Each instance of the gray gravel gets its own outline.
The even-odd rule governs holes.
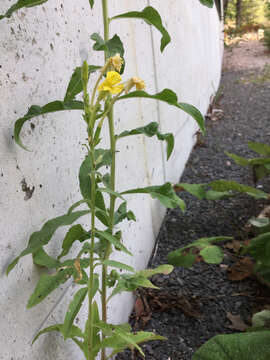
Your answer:
[[[190,300],[195,299],[203,318],[189,317],[181,309],[173,305],[162,312],[153,310],[151,318],[144,327],[143,331],[153,331],[168,338],[165,342],[158,341],[149,343],[143,346],[147,360],[190,360],[196,349],[213,336],[223,333],[231,333],[235,331],[227,327],[230,323],[226,316],[226,311],[236,315],[240,314],[242,319],[248,324],[256,302],[256,296],[262,287],[255,280],[249,279],[238,282],[229,281],[225,270],[216,265],[209,266],[201,263],[189,269],[177,267],[170,276],[157,276],[152,280],[161,288],[161,292],[177,296],[183,296]],[[232,160],[226,156],[225,151],[232,152],[242,156],[256,156],[247,146],[247,141],[258,141],[270,144],[270,130],[269,126],[270,114],[270,83],[244,83],[241,79],[250,77],[250,71],[229,71],[223,74],[220,89],[222,95],[218,104],[225,114],[217,121],[207,120],[207,134],[200,145],[194,148],[180,182],[197,183],[202,183],[217,179],[227,179],[234,180],[247,185],[254,186],[251,172],[247,169],[234,164]],[[241,196],[231,199],[219,201],[200,201],[189,195],[181,193],[187,204],[187,210],[184,215],[179,209],[168,210],[158,237],[158,249],[154,259],[149,260],[151,267],[166,263],[166,257],[169,252],[185,245],[198,238],[222,235],[244,238],[243,227],[251,216],[259,214],[265,203],[246,196]],[[118,360],[131,359],[141,359],[140,355],[126,351],[117,357]],[[270,192],[270,184],[267,180],[258,184],[266,191]],[[231,260],[225,256],[224,264],[230,264]],[[134,325],[134,315],[129,322]],[[253,74],[260,70],[252,69]],[[138,321],[134,328],[138,330]]]

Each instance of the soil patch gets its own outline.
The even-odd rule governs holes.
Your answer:
[[[200,262],[190,269],[178,267],[168,276],[155,276],[152,281],[160,287],[160,291],[139,290],[135,309],[129,320],[135,330],[153,331],[168,338],[168,341],[158,341],[145,344],[143,347],[147,360],[191,360],[195,351],[210,338],[218,334],[237,332],[249,325],[252,314],[269,302],[270,296],[269,290],[250,277],[240,281],[229,281],[226,269],[233,261],[226,254],[222,265],[208,265]],[[218,179],[234,180],[247,185],[254,186],[252,176],[248,169],[239,166],[226,156],[225,151],[235,153],[241,156],[255,156],[247,147],[248,140],[270,143],[269,121],[270,117],[270,84],[266,82],[242,82],[237,80],[250,76],[254,72],[260,75],[265,64],[270,63],[270,56],[266,55],[260,43],[242,43],[231,51],[225,50],[225,70],[222,76],[221,89],[222,95],[219,100],[219,116],[207,117],[207,135],[196,144],[180,182],[203,183]],[[179,195],[187,202],[187,210],[184,215],[179,209],[168,210],[158,237],[155,257],[150,260],[149,267],[154,267],[166,263],[168,253],[189,243],[198,238],[223,235],[243,239],[247,236],[244,226],[251,217],[259,214],[266,203],[246,196],[242,196],[220,201],[200,201],[190,195],[181,192]],[[118,360],[133,359],[142,359],[139,354],[126,351],[117,357]],[[263,190],[270,193],[270,184],[268,179],[256,185]],[[237,55],[240,49],[243,55],[239,59]]]

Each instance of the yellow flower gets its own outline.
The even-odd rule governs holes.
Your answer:
[[[116,55],[111,58],[111,61],[113,66],[116,71],[120,72],[123,64],[124,62],[124,61],[121,57],[119,53],[116,54]]]
[[[141,79],[137,77],[133,77],[132,80],[135,86],[136,86],[136,90],[144,90],[145,88],[145,84],[144,80]]]
[[[123,90],[124,86],[123,84],[118,84],[120,83],[122,79],[119,73],[114,71],[109,71],[107,74],[106,78],[100,86],[99,84],[98,90],[99,92],[106,91],[110,92],[112,94],[117,94],[121,92]]]

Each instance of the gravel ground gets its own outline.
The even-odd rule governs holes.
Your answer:
[[[141,292],[139,300],[144,299],[149,306],[141,315],[139,303],[135,309],[141,316],[136,318],[135,311],[131,316],[130,322],[136,330],[153,331],[168,338],[168,341],[157,341],[145,344],[143,347],[147,360],[190,360],[196,349],[209,339],[217,334],[237,332],[229,327],[231,323],[226,314],[240,315],[243,321],[249,324],[252,313],[259,303],[258,296],[265,289],[251,278],[237,282],[228,281],[225,266],[198,263],[192,269],[177,268],[168,276],[155,276],[153,282],[160,287],[160,291]],[[248,169],[236,165],[226,156],[225,151],[235,153],[241,156],[255,156],[247,147],[247,141],[258,141],[270,143],[270,130],[268,126],[270,118],[270,82],[260,83],[249,79],[259,76],[261,69],[246,69],[248,70],[227,71],[223,73],[220,90],[222,94],[218,106],[223,112],[223,116],[207,120],[207,134],[194,149],[180,182],[202,183],[217,179],[228,179],[253,186],[252,175]],[[169,252],[185,245],[198,238],[223,235],[241,238],[245,235],[243,228],[249,218],[261,211],[265,203],[246,196],[241,196],[231,199],[219,201],[199,201],[188,194],[180,193],[188,205],[185,215],[178,209],[168,210],[157,240],[158,247],[155,256],[149,261],[151,267],[166,263],[166,257]],[[142,359],[139,354],[126,351],[117,357],[118,360],[133,359]],[[270,184],[266,181],[258,184],[264,190],[270,192]],[[230,258],[225,256],[223,264],[230,264]]]

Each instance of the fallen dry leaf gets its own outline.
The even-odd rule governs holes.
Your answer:
[[[243,322],[243,321],[240,316],[241,315],[234,315],[229,312],[226,312],[227,319],[228,318],[231,322],[232,324],[225,327],[235,330],[244,331],[249,327],[249,326]]]
[[[242,245],[242,242],[238,240],[234,240],[232,241],[227,243],[223,246],[229,249],[235,251],[233,252],[238,252]]]
[[[228,274],[228,278],[233,281],[240,281],[252,275],[254,267],[254,262],[248,257],[244,257],[246,258],[241,259],[237,262],[227,269]]]

